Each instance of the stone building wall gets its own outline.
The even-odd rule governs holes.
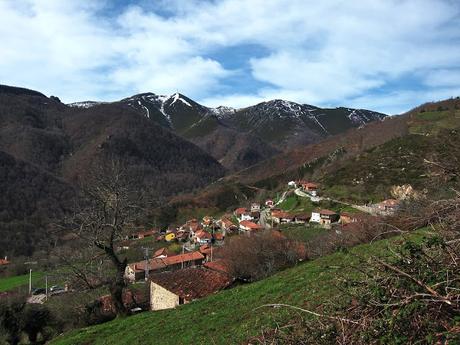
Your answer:
[[[171,292],[157,284],[151,281],[150,290],[150,310],[160,310],[164,309],[175,308],[179,303],[179,296]]]

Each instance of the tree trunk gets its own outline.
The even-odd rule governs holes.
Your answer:
[[[117,316],[124,316],[128,315],[128,310],[123,302],[123,294],[126,284],[124,277],[125,270],[126,266],[126,260],[125,260],[118,265],[117,266],[117,272],[115,280],[111,283],[110,288],[110,292],[113,303],[115,310],[114,310]]]

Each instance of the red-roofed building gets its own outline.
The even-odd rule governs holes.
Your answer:
[[[199,223],[197,219],[190,219],[192,220],[188,220],[185,224],[181,226],[181,229],[187,231],[191,232],[192,235],[197,231],[201,229],[202,229],[202,225]]]
[[[198,230],[195,234],[194,239],[195,243],[202,244],[206,244],[211,242],[212,240],[212,236],[209,232],[202,230]]]
[[[320,210],[317,210],[313,211],[311,215],[310,222],[315,222],[320,224],[329,226],[331,224],[338,221],[340,217],[339,216],[336,212],[330,210],[324,209]]]
[[[263,229],[264,228],[260,225],[247,220],[244,220],[240,222],[239,226],[240,230],[245,232],[248,233],[249,233]]]
[[[265,206],[271,208],[275,207],[274,206],[274,201],[270,199],[267,199],[265,202]]]
[[[179,271],[162,273],[152,276],[150,283],[150,306],[151,310],[160,310],[174,308],[182,304],[188,303],[194,300],[205,297],[214,293],[227,287],[232,283],[232,279],[228,275],[208,269],[202,268],[189,268]]]
[[[132,239],[142,239],[144,238],[153,236],[159,233],[158,229],[149,229],[151,230],[141,231],[137,232],[130,235],[129,238]]]
[[[318,188],[318,184],[312,182],[301,180],[302,181],[297,181],[297,186],[302,188],[305,191],[309,193],[314,196],[318,195],[317,194]]]
[[[227,218],[224,218],[223,216],[219,222],[222,230],[231,232],[237,230],[238,228],[232,221]]]
[[[177,255],[177,254],[173,252],[166,247],[164,247],[159,249],[153,254],[153,258],[165,258],[171,256]]]
[[[251,211],[245,208],[238,208],[234,211],[234,215],[238,218],[239,221],[248,220],[253,220],[253,218],[251,215]]]
[[[213,218],[209,216],[205,216],[204,218],[203,216],[203,224],[207,226],[211,225],[214,221],[214,219]]]
[[[0,259],[0,266],[4,266],[10,264],[10,262],[5,255],[4,259]]]
[[[124,276],[127,281],[134,282],[145,278],[145,273],[148,268],[149,274],[155,271],[159,271],[166,270],[167,266],[166,265],[161,258],[154,258],[156,259],[151,259],[147,261],[142,261],[134,263],[128,264],[125,270]]]
[[[126,267],[125,274],[125,279],[132,282],[140,280],[145,278],[145,272],[148,267],[149,275],[155,272],[158,272],[174,270],[201,265],[203,263],[204,257],[199,251],[195,251],[188,253],[180,254],[163,258],[156,258],[146,261],[142,261],[130,264]]]
[[[261,208],[259,203],[252,203],[251,206],[251,212],[260,212]]]
[[[303,224],[309,222],[311,217],[309,214],[296,214],[292,217],[294,217],[293,221],[298,224]]]
[[[187,253],[180,254],[162,259],[168,270],[180,269],[181,268],[200,265],[203,263],[204,257],[200,252],[196,251]]]
[[[287,212],[280,210],[272,210],[271,215],[272,218],[275,223],[288,223],[294,221],[294,215],[292,215]]]

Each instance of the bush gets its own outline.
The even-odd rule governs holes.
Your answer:
[[[304,254],[303,246],[294,241],[285,238],[277,232],[264,232],[259,234],[255,234],[251,236],[238,236],[230,238],[219,254],[228,261],[231,272],[237,278],[244,281],[254,281],[269,276],[279,270],[293,265],[301,259],[305,259]]]

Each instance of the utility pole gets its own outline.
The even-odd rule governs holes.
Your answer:
[[[184,267],[184,265],[183,256],[185,252],[185,242],[182,246],[182,250],[181,265],[181,269],[185,268]]]
[[[212,263],[213,259],[213,244],[211,240],[210,253],[210,260]]]
[[[141,248],[144,250],[145,268],[144,267],[145,275],[145,281],[148,281],[150,268],[149,261],[149,251],[153,249],[152,248],[144,247]]]
[[[29,294],[31,294],[32,290],[32,269],[29,269]]]

